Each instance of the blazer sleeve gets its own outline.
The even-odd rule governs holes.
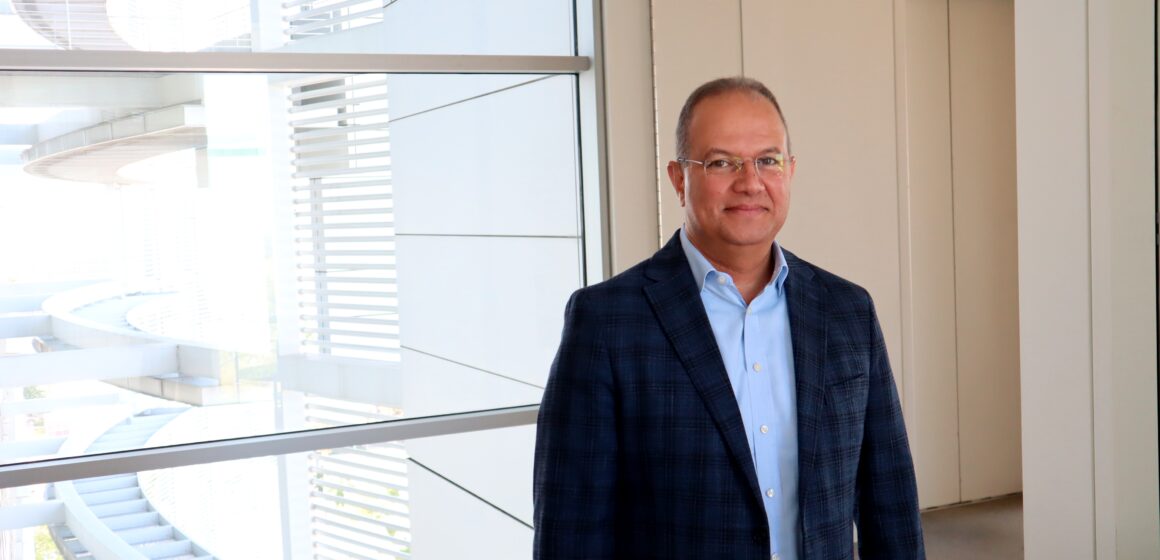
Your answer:
[[[899,400],[883,336],[873,304],[866,295],[869,307],[870,377],[862,446],[856,485],[857,499],[855,510],[860,558],[864,560],[885,559],[921,559],[925,556],[914,469]]]
[[[581,291],[573,295],[566,308],[562,341],[550,371],[538,418],[534,467],[534,534],[533,555],[535,559],[610,558],[615,554],[614,532],[615,500],[617,490],[617,448],[615,404],[611,364],[607,349],[601,342],[603,327],[594,312],[598,307]]]

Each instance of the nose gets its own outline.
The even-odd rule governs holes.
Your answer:
[[[760,176],[755,162],[751,160],[747,160],[742,163],[742,167],[734,183],[734,187],[740,191],[752,193],[764,190],[765,186]]]

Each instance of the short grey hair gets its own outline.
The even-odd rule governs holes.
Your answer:
[[[751,78],[737,76],[716,79],[703,84],[696,89],[690,94],[680,112],[676,130],[676,151],[678,158],[687,158],[689,154],[689,128],[694,109],[702,101],[708,98],[735,91],[751,92],[769,101],[777,111],[782,124],[786,132],[787,150],[787,155],[792,154],[792,149],[789,138],[789,132],[784,115],[776,98],[769,88],[759,81]]]

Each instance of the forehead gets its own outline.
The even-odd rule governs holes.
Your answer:
[[[712,149],[733,150],[760,150],[777,147],[785,150],[786,134],[777,110],[771,102],[756,93],[747,91],[730,91],[702,99],[693,109],[688,132],[690,147],[696,150]]]

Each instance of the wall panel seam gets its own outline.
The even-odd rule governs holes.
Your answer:
[[[1088,375],[1089,425],[1091,440],[1089,463],[1091,475],[1090,479],[1091,521],[1089,528],[1091,535],[1091,558],[1097,558],[1099,547],[1099,534],[1095,520],[1095,509],[1097,505],[1097,468],[1095,452],[1098,434],[1096,430],[1096,416],[1095,379],[1096,358],[1093,320],[1094,316],[1093,301],[1092,218],[1092,154],[1091,150],[1092,118],[1091,106],[1092,96],[1091,71],[1092,58],[1091,31],[1091,0],[1084,0],[1084,43],[1085,55],[1084,76],[1085,88],[1084,151],[1086,155],[1087,176],[1085,181],[1087,200],[1087,219],[1085,241],[1087,265],[1085,269],[1086,276],[1087,316],[1087,341],[1089,349]]]
[[[745,46],[744,31],[745,27],[744,12],[744,0],[738,0],[739,23],[738,30],[739,28],[740,60],[741,76],[747,76],[745,60]]]
[[[959,502],[963,499],[962,467],[963,463],[960,394],[961,389],[959,356],[958,287],[958,270],[957,239],[955,205],[955,174],[954,107],[952,49],[951,0],[946,0],[947,64],[947,76],[948,138],[950,173],[949,181],[951,194],[950,198],[951,258],[952,269],[951,280],[951,289],[953,296],[954,328],[953,347],[955,370],[955,437],[958,473],[956,477]]]
[[[406,459],[411,463],[424,470],[470,496],[481,503],[491,508],[523,526],[529,529],[533,529],[532,525],[493,502],[472,491],[466,487],[458,483],[429,466],[413,458]]]
[[[654,148],[654,165],[656,169],[656,180],[657,247],[663,246],[666,240],[663,219],[663,208],[664,202],[662,190],[662,183],[666,174],[662,173],[661,164],[660,131],[660,109],[657,70],[657,54],[655,8],[655,0],[649,2],[650,51],[652,82],[653,122]]]

